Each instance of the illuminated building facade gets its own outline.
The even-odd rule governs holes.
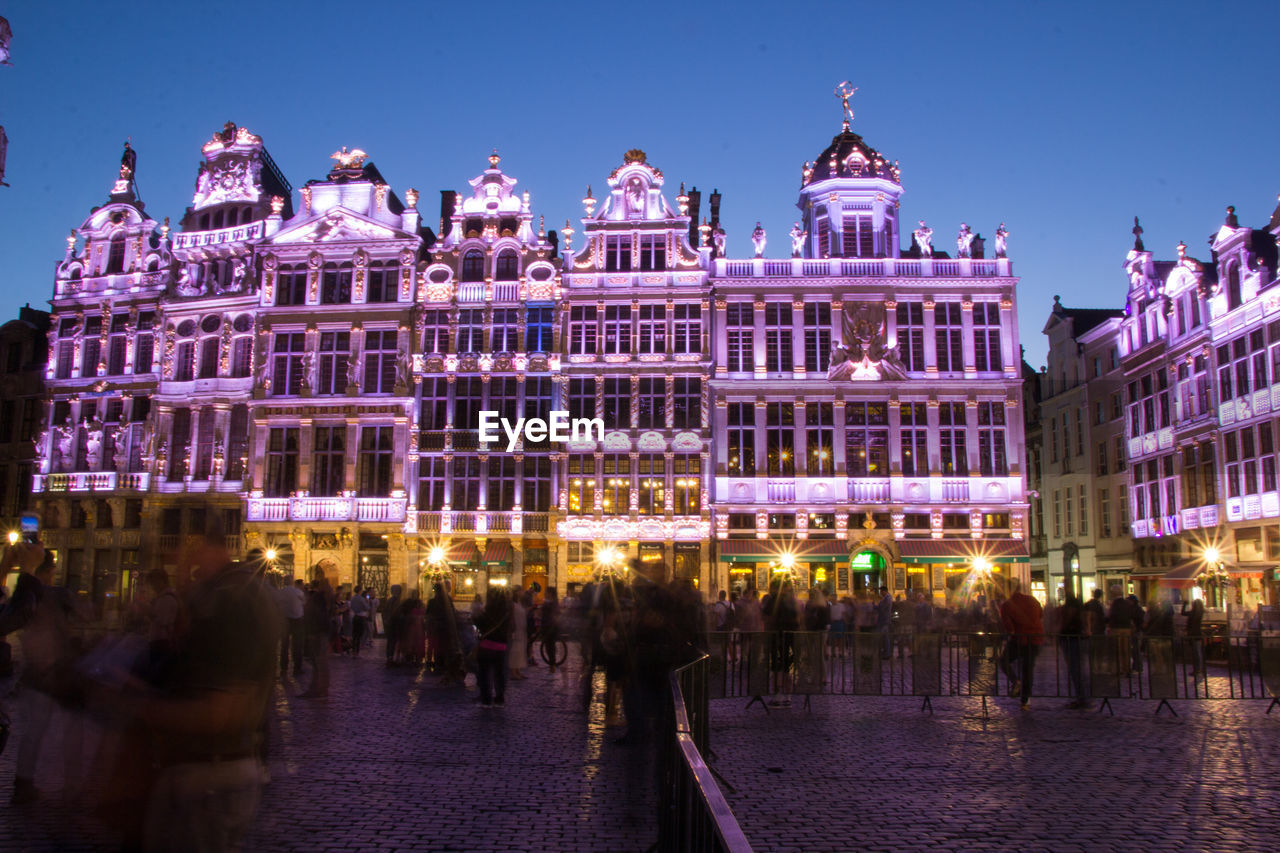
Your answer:
[[[764,233],[753,234],[757,256],[748,260],[715,259],[711,271],[713,290],[714,509],[719,584],[765,586],[786,552],[801,585],[818,584],[838,593],[874,591],[881,585],[940,598],[960,588],[979,554],[1001,571],[1025,577],[1027,556],[1022,395],[1014,279],[1005,251],[1007,232],[998,230],[995,257],[988,259],[982,239],[962,225],[955,259],[933,247],[932,230],[921,220],[906,251],[901,250],[899,169],[852,131],[847,122],[816,160],[804,166],[789,260],[764,258]]]
[[[692,579],[707,589],[711,559],[711,516],[708,504],[711,437],[708,409],[711,346],[708,276],[709,248],[695,248],[690,242],[692,219],[683,187],[673,209],[663,192],[664,176],[639,150],[632,150],[608,178],[609,193],[598,205],[588,190],[582,224],[582,249],[573,252],[567,227],[560,316],[563,400],[571,417],[601,417],[606,428],[603,442],[570,442],[563,448],[563,477],[558,490],[560,557],[566,583],[583,583],[600,569],[622,568],[623,562],[664,563],[677,577]],[[599,554],[608,555],[613,566],[600,565]]]
[[[899,172],[847,127],[805,172],[789,259],[766,259],[763,228],[752,235],[756,258],[728,259],[713,193],[710,223],[699,224],[697,190],[667,198],[664,175],[638,150],[628,151],[598,203],[588,190],[577,248],[572,227],[547,232],[495,155],[465,193],[442,192],[439,236],[421,223],[416,189],[397,195],[363,151],[341,149],[325,177],[293,191],[257,136],[230,123],[205,144],[193,202],[176,230],[148,216],[132,181],[137,158],[127,149],[109,199],[74,232],[56,276],[34,483],[47,534],[71,584],[100,598],[129,592],[141,569],[174,565],[183,548],[212,531],[237,555],[269,550],[286,574],[322,567],[340,582],[381,588],[448,571],[461,595],[493,583],[566,589],[631,560],[663,564],[706,589],[766,581],[781,552],[793,553],[803,581],[846,592],[879,585],[943,595],[980,554],[1006,572],[1024,564],[1027,511],[1013,278],[1001,227],[989,260],[981,237],[962,227],[956,259],[936,250],[923,222],[902,251]],[[514,421],[558,412],[603,422],[603,438],[482,443],[477,432],[482,411]]]

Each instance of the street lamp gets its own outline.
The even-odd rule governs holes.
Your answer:
[[[275,548],[267,548],[264,553],[265,560],[269,563],[273,563],[277,560],[278,554]]]
[[[8,542],[10,546],[16,546],[20,538],[20,534],[16,531],[11,530],[8,534]]]
[[[1203,588],[1215,591],[1215,606],[1221,606],[1225,608],[1226,588],[1230,586],[1230,576],[1225,567],[1221,552],[1216,546],[1209,546],[1204,549],[1202,556],[1205,566],[1197,578],[1197,583]]]

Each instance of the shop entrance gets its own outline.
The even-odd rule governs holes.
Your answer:
[[[867,550],[856,554],[851,561],[849,570],[851,587],[855,595],[862,593],[877,594],[881,585],[887,585],[886,571],[887,567],[885,559],[879,552]]]

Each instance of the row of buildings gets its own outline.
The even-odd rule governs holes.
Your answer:
[[[1212,604],[1233,603],[1249,607],[1280,602],[1280,491],[1277,487],[1276,423],[1280,407],[1280,290],[1277,286],[1280,207],[1262,229],[1242,225],[1230,206],[1224,222],[1208,239],[1209,259],[1196,259],[1179,243],[1176,258],[1159,261],[1144,245],[1142,229],[1135,217],[1133,246],[1123,261],[1128,285],[1117,308],[1067,309],[1056,297],[1044,330],[1049,339],[1048,365],[1042,373],[1028,376],[1028,397],[1037,399],[1036,427],[1030,434],[1033,510],[1043,525],[1044,539],[1035,568],[1050,589],[1125,586],[1147,600],[1160,588],[1200,588]]]
[[[175,227],[148,214],[132,179],[137,156],[127,148],[107,200],[73,231],[56,271],[46,328],[31,324],[23,365],[35,367],[27,461],[12,464],[11,483],[30,478],[31,498],[68,583],[99,598],[128,594],[143,569],[174,565],[186,544],[213,533],[238,554],[262,548],[288,573],[320,565],[344,582],[383,587],[449,571],[462,594],[494,582],[566,590],[627,561],[660,562],[706,589],[764,585],[779,571],[842,593],[887,587],[945,597],[971,581],[974,558],[983,571],[1027,574],[1029,525],[1015,288],[1002,226],[989,253],[981,237],[962,225],[952,254],[935,247],[927,224],[902,232],[899,168],[850,129],[849,120],[801,173],[798,220],[781,258],[765,257],[766,235],[753,234],[754,257],[726,257],[716,192],[705,216],[699,191],[671,186],[641,150],[628,151],[598,200],[587,194],[579,227],[548,231],[495,153],[463,192],[441,192],[439,221],[425,224],[416,189],[395,190],[362,151],[340,150],[327,174],[294,190],[257,135],[229,123],[204,144],[192,203]],[[488,410],[514,421],[559,411],[604,421],[604,440],[479,443],[477,421]]]

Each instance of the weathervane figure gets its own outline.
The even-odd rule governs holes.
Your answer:
[[[844,114],[844,130],[848,131],[854,116],[853,110],[850,104],[850,100],[859,88],[854,86],[848,81],[841,81],[834,90],[835,97],[840,98]]]

